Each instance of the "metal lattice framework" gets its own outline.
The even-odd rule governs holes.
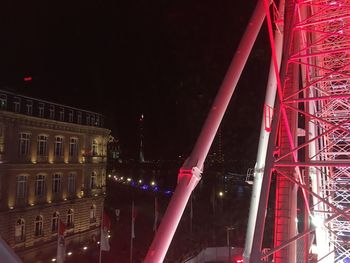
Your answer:
[[[278,100],[276,108],[277,117],[272,126],[271,136],[267,153],[264,179],[261,194],[256,228],[264,225],[267,197],[272,176],[276,176],[276,189],[274,247],[267,253],[262,253],[262,244],[261,231],[256,230],[254,235],[251,262],[260,262],[264,255],[273,255],[276,263],[310,262],[312,257],[315,262],[350,262],[350,1],[344,0],[286,0],[283,59],[278,84]],[[295,222],[298,216],[297,211],[300,205],[305,212],[303,229],[298,228]],[[298,191],[302,192],[303,198],[298,197]],[[268,20],[270,15],[268,10]]]

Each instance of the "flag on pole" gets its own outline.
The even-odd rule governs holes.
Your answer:
[[[111,223],[110,219],[107,213],[104,210],[102,218],[101,233],[101,247],[100,247],[102,251],[108,251],[110,250],[109,237],[108,238]]]
[[[135,228],[134,230],[135,226],[136,212],[136,210],[134,206],[134,202],[132,202],[132,220],[131,224],[132,222],[131,227],[131,238],[134,239],[135,237]]]
[[[58,231],[58,235],[57,252],[57,263],[63,263],[65,259],[65,245],[64,234],[66,227],[64,223],[60,220],[59,219]]]
[[[155,209],[154,220],[153,231],[155,232],[157,229],[158,219],[159,215],[158,202],[157,197],[155,197]]]

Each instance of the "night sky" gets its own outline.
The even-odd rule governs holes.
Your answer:
[[[103,113],[107,119],[107,126],[120,141],[124,158],[137,158],[139,140],[138,121],[141,114],[145,115],[145,159],[172,159],[179,155],[187,156],[192,148],[211,104],[220,85],[257,1],[211,0],[142,0],[126,1],[115,0],[35,1],[8,1],[0,3],[0,88],[6,88],[23,94]],[[259,37],[222,124],[222,136],[225,156],[229,159],[255,159],[263,98],[269,61],[269,49],[265,29]],[[29,84],[23,81],[24,76],[30,76],[34,79]]]

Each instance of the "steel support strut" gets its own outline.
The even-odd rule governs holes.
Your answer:
[[[251,253],[255,226],[257,218],[257,212],[260,201],[260,196],[262,185],[262,181],[264,172],[267,148],[270,132],[271,120],[266,120],[266,110],[272,110],[271,117],[273,116],[273,111],[275,102],[277,83],[273,60],[271,57],[271,60],[265,98],[264,113],[262,118],[259,141],[257,158],[254,170],[254,180],[251,200],[249,212],[249,217],[248,221],[245,245],[243,257],[245,263],[249,262],[250,255]],[[277,61],[278,66],[280,66],[282,56],[283,34],[276,25],[274,37]],[[285,1],[281,0],[279,4],[278,13],[278,21],[283,21]]]
[[[185,162],[180,170],[178,177],[178,183],[158,230],[145,258],[145,263],[161,263],[164,259],[181,217],[191,194],[201,177],[200,175],[203,169],[203,165],[211,145],[236,86],[260,29],[265,17],[264,0],[259,0],[245,32],[224,79],[206,120],[193,150],[190,156]]]
[[[262,262],[265,255],[273,255],[275,263],[313,262],[332,263],[346,262],[350,260],[350,213],[350,161],[350,102],[349,98],[350,90],[350,0],[288,0],[286,3],[283,59],[280,74],[279,98],[276,103],[276,116],[273,120],[265,164],[265,168],[260,195],[250,259],[251,263]],[[269,191],[271,185],[272,170],[276,185],[274,239],[270,252],[264,253],[261,247],[263,239]],[[296,220],[303,218],[296,215],[297,205],[304,214],[304,224],[297,225]],[[271,29],[270,16],[268,15],[269,34],[271,39]],[[295,194],[298,189],[304,196],[304,200]]]

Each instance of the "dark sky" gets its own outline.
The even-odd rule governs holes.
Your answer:
[[[136,157],[139,142],[138,119],[141,114],[145,114],[145,158],[173,158],[178,155],[189,155],[213,99],[220,85],[257,1],[209,0],[128,0],[20,1],[7,0],[0,4],[0,87],[7,87],[25,94],[102,113],[107,117],[107,127],[111,129],[114,136],[119,138],[125,157]],[[255,159],[262,104],[267,74],[269,51],[264,31],[258,40],[222,125],[223,142],[226,157],[238,159]],[[30,75],[33,79],[31,83],[23,83],[23,77]]]

